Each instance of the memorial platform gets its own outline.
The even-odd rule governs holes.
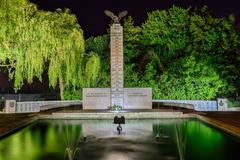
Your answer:
[[[179,111],[159,110],[123,110],[119,111],[101,110],[84,110],[78,111],[72,110],[74,111],[68,110],[65,111],[61,110],[63,111],[53,112],[51,116],[44,116],[44,118],[59,119],[112,119],[116,116],[123,116],[127,119],[151,119],[170,118],[190,118],[191,116],[191,114],[183,114],[183,112]]]

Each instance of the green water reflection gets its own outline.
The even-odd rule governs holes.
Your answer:
[[[239,159],[238,150],[239,140],[228,135],[224,134],[219,131],[215,129],[210,127],[202,122],[195,120],[184,120],[180,122],[182,123],[178,123],[170,125],[153,124],[153,130],[156,135],[161,131],[168,135],[172,135],[170,136],[175,138],[173,140],[177,147],[177,151],[180,159],[206,160],[207,159],[215,160],[220,160]]]
[[[29,160],[36,160],[85,159],[123,159],[171,159],[206,160],[211,160],[238,159],[238,145],[240,144],[238,140],[222,133],[215,129],[197,120],[174,119],[163,119],[161,120],[129,120],[123,127],[123,131],[122,135],[117,135],[116,126],[110,121],[94,121],[68,120],[40,121],[32,125],[25,128],[18,132],[0,140],[0,160],[16,160],[20,159]]]

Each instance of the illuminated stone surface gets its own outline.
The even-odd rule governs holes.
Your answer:
[[[83,109],[106,109],[112,106],[120,106],[124,109],[152,109],[152,88],[124,88],[124,67],[123,44],[123,28],[120,23],[113,23],[110,29],[110,50],[111,72],[111,88],[83,88]]]
[[[16,111],[16,100],[6,100],[5,103],[5,112],[8,113],[15,113]]]
[[[151,88],[123,88],[123,92],[119,93],[124,97],[122,98],[123,102],[123,108],[126,109],[151,109],[152,107],[152,92]],[[110,107],[111,99],[112,98],[114,99],[115,97],[111,97],[116,94],[110,94],[112,89],[108,88],[84,88],[83,91],[83,109],[107,109]]]
[[[124,81],[123,76],[123,33],[123,29],[121,25],[117,23],[115,25],[115,23],[111,26],[110,33],[110,44],[111,64],[111,106],[113,106],[115,105],[123,107],[124,102],[124,98],[123,81]]]
[[[152,109],[152,89],[150,88],[124,88],[124,109]]]
[[[83,109],[108,109],[106,108],[110,107],[110,88],[83,88]]]
[[[229,101],[225,98],[218,98],[217,101],[218,106],[217,104],[218,108],[218,110],[221,111],[227,111],[228,110],[228,106],[227,101]]]

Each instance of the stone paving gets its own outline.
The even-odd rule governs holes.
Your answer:
[[[202,116],[198,116],[198,118],[204,121],[208,121],[206,122],[209,123],[231,134],[239,137],[240,139],[240,112],[203,112],[206,113],[201,115]]]
[[[21,128],[26,125],[31,123],[35,120],[37,119],[37,114],[7,114],[1,113],[0,116],[0,137],[4,136]]]

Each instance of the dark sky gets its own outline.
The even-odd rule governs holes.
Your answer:
[[[79,21],[79,23],[82,27],[84,31],[85,37],[87,37],[91,35],[95,35],[102,34],[106,33],[110,19],[104,15],[104,10],[108,9],[117,13],[124,10],[128,10],[130,15],[133,17],[136,24],[139,24],[145,20],[147,16],[147,12],[152,10],[159,9],[164,9],[169,8],[173,5],[181,6],[187,9],[189,6],[196,7],[200,7],[204,5],[207,5],[216,17],[223,17],[227,16],[232,13],[236,15],[238,23],[240,20],[240,0],[218,0],[217,3],[212,0],[30,0],[38,5],[40,9],[50,10],[54,10],[57,8],[68,8],[72,10],[72,13],[76,14]]]

